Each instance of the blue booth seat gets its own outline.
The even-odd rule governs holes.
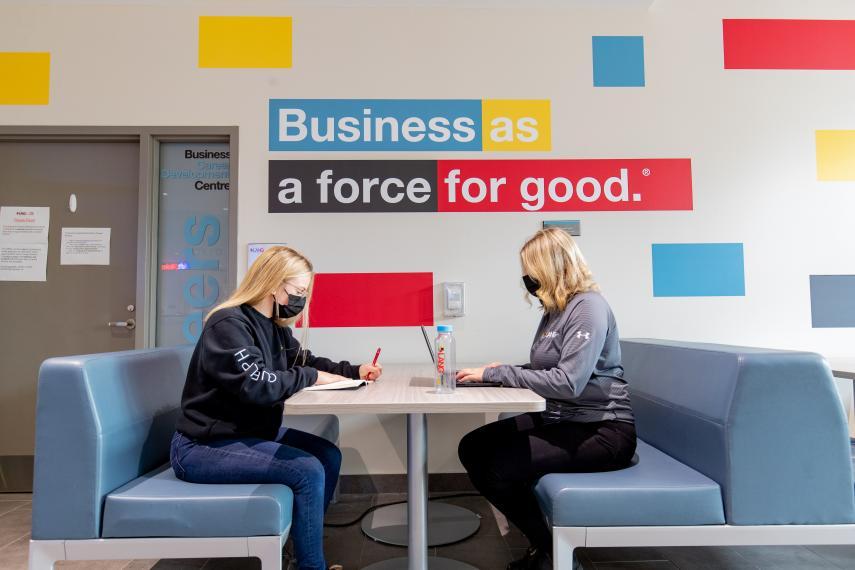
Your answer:
[[[559,570],[573,568],[573,548],[601,546],[669,546],[747,544],[855,544],[855,497],[848,428],[829,368],[822,357],[813,353],[658,340],[621,340],[622,357],[639,439],[636,464],[617,472],[546,474],[533,489],[546,520],[553,528],[553,564]]]
[[[253,556],[261,558],[264,570],[281,568],[281,548],[291,527],[293,494],[285,485],[200,485],[177,480],[168,462],[171,437],[174,431],[192,346],[52,358],[44,362],[39,374],[30,570],[51,569],[55,560],[127,558]],[[339,424],[335,415],[287,417],[282,424],[338,442]]]
[[[813,353],[669,341],[627,340],[620,342],[639,438],[720,483],[727,523],[738,525],[802,524],[835,524],[855,522],[855,495],[846,419],[828,366],[820,356]]]
[[[332,415],[319,414],[314,415],[285,416],[283,420],[283,426],[316,435],[325,439],[331,442],[338,443],[340,436],[340,425],[336,416]]]
[[[290,529],[293,495],[288,487],[274,484],[206,485],[187,484],[176,477],[168,464],[133,481],[106,495],[102,537],[173,537],[266,536],[286,533]]]
[[[724,524],[724,517],[720,486],[712,480],[642,441],[638,441],[637,462],[629,468],[610,472],[592,473],[552,474],[541,477],[534,490],[544,516],[551,526],[643,526]]]

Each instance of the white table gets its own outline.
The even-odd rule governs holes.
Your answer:
[[[285,415],[316,414],[407,414],[408,520],[408,556],[385,561],[371,565],[364,570],[427,570],[429,561],[431,570],[473,570],[471,566],[457,561],[436,557],[427,558],[427,414],[543,411],[546,400],[527,389],[498,388],[459,388],[454,394],[437,394],[434,386],[432,365],[386,364],[380,380],[368,386],[354,390],[344,390],[301,392],[285,401]]]
[[[832,370],[834,377],[855,380],[855,357],[828,357],[827,360]]]

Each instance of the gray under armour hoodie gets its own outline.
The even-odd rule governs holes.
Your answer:
[[[548,421],[595,422],[609,420],[634,422],[626,383],[623,378],[618,330],[614,315],[604,297],[599,292],[584,292],[575,295],[562,312],[545,312],[537,331],[530,351],[530,364],[522,366],[503,365],[485,370],[483,379],[502,382],[504,386],[529,388],[546,399],[548,403],[542,417]]]

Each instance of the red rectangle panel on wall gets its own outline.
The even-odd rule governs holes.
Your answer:
[[[618,159],[499,159],[495,160],[445,159],[437,161],[438,212],[517,212],[693,210],[691,160],[686,158]],[[498,185],[496,192],[487,189]]]
[[[310,327],[339,327],[404,326],[433,325],[433,274],[429,272],[413,273],[320,273],[316,275],[310,309]]]
[[[724,19],[723,24],[724,69],[801,69],[824,70],[855,70],[855,20]]]

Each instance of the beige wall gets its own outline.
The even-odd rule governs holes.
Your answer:
[[[287,242],[305,251],[321,272],[434,271],[436,282],[464,281],[467,288],[467,316],[454,320],[461,360],[524,362],[539,312],[523,302],[516,251],[545,219],[582,219],[583,236],[578,240],[615,312],[623,335],[811,349],[828,354],[852,354],[855,329],[811,329],[808,274],[855,274],[854,184],[816,182],[813,132],[818,129],[855,129],[855,72],[723,71],[721,18],[855,18],[855,2],[657,0],[653,2],[610,2],[611,9],[596,8],[596,2],[530,3],[523,9],[504,3],[466,7],[426,3],[413,7],[334,7],[332,3],[222,2],[96,4],[9,2],[0,4],[0,50],[52,52],[51,98],[47,107],[0,107],[0,125],[239,125],[240,131],[238,258],[243,270],[247,242]],[[561,214],[267,214],[267,160],[275,158],[439,158],[443,157],[692,158],[695,211]],[[267,103],[269,98],[542,98],[552,100],[552,153],[456,153],[272,153],[267,150]],[[294,67],[286,70],[200,69],[196,68],[198,15],[288,15],[294,17]],[[725,298],[653,298],[650,244],[671,242],[744,242],[746,296]],[[405,434],[401,417],[343,417],[345,473],[397,473],[405,470]],[[425,361],[426,354],[418,329],[312,329],[309,344],[317,354],[366,361],[381,344],[385,362]],[[645,36],[646,88],[592,88],[591,35],[641,35]],[[489,419],[479,415],[431,420],[430,465],[434,472],[460,471],[455,445],[462,434]]]

